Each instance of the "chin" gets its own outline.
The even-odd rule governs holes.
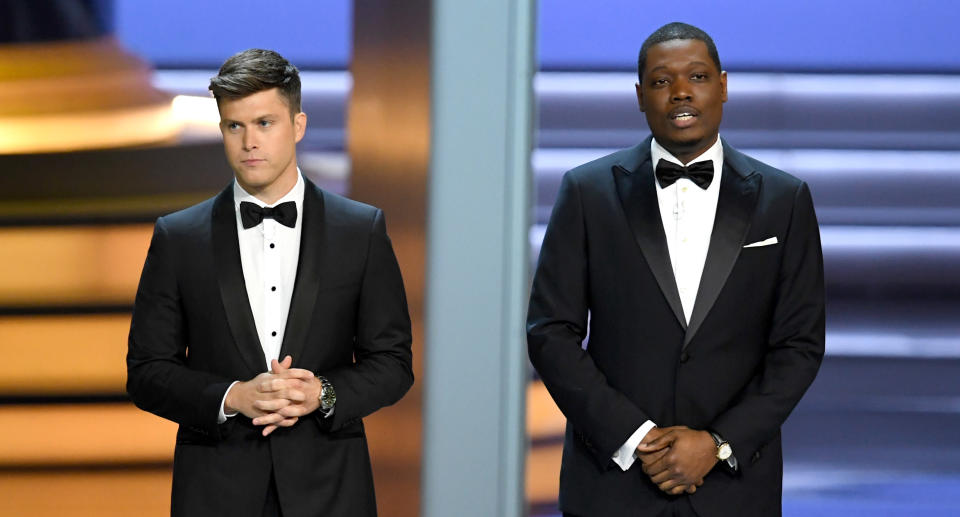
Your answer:
[[[666,138],[666,142],[670,142],[670,145],[680,148],[687,149],[695,149],[708,143],[708,141],[711,145],[716,136],[711,136],[700,133],[690,133],[684,132],[682,133],[670,135],[670,138]]]

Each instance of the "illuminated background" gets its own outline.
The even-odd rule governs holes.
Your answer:
[[[101,16],[85,23],[55,18],[36,2],[0,2],[0,7],[34,4],[32,44],[0,42],[0,408],[0,515],[165,515],[168,509],[174,425],[133,408],[124,395],[124,358],[130,307],[155,216],[215,194],[230,178],[212,121],[217,118],[205,85],[226,56],[248,47],[274,48],[301,68],[309,129],[298,151],[304,173],[327,189],[363,197],[351,180],[346,128],[351,90],[352,5],[350,1],[221,2],[96,0],[76,2]],[[700,26],[713,35],[729,77],[730,98],[720,133],[734,145],[811,183],[821,225],[828,286],[828,353],[820,376],[785,427],[784,515],[960,515],[960,445],[960,189],[960,40],[954,26],[960,12],[950,1],[685,2],[683,20]],[[647,132],[633,97],[635,52],[649,31],[680,16],[671,2],[547,0],[538,5],[537,129],[532,157],[535,200],[531,205],[530,256],[533,262],[562,172],[573,166],[643,138]],[[418,498],[420,385],[398,407],[372,419],[371,438],[382,515],[417,515]],[[554,515],[563,419],[531,371],[527,403],[529,442],[526,491],[532,515]],[[404,270],[414,307],[420,301],[425,274],[421,257]],[[390,227],[395,240],[403,247],[404,230]],[[384,427],[408,434],[399,443]],[[0,18],[9,35],[26,25],[12,26]],[[388,130],[402,140],[403,126]]]

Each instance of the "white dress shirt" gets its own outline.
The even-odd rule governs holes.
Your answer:
[[[247,295],[265,360],[265,371],[269,371],[271,359],[280,360],[279,353],[282,344],[294,286],[299,257],[302,228],[302,211],[305,183],[298,169],[297,183],[288,193],[271,205],[267,205],[244,190],[235,180],[233,189],[240,256]],[[262,206],[272,207],[291,200],[296,204],[298,216],[294,227],[290,228],[279,223],[274,218],[264,218],[261,223],[248,229],[243,228],[239,208],[241,202],[250,202]],[[218,419],[219,423],[236,414],[224,414],[225,392]]]
[[[708,250],[718,202],[723,163],[723,149],[718,136],[716,143],[687,164],[711,160],[714,166],[714,178],[706,189],[702,189],[688,178],[681,178],[671,185],[662,189],[654,176],[651,180],[655,182],[659,207],[673,272],[680,296],[685,319],[689,323],[696,298]],[[634,463],[636,448],[650,430],[657,425],[652,421],[647,419],[614,454],[612,459],[626,472]],[[654,172],[659,161],[663,159],[681,165],[685,165],[652,138],[651,143],[651,161]]]

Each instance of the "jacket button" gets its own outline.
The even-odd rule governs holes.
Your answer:
[[[761,454],[760,455],[760,451],[756,451],[753,455],[752,457],[752,461],[753,463],[757,462],[760,458]]]
[[[689,360],[690,356],[687,352],[682,352],[680,356],[680,361],[681,363],[685,363]]]

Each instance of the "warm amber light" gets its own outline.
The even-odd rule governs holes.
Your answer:
[[[84,394],[109,393],[122,394],[125,390],[125,357],[130,314],[112,315],[28,316],[0,316],[0,391],[2,395]]]
[[[4,429],[4,438],[0,442],[0,466],[88,464],[132,463],[136,462],[155,463],[172,461],[177,424],[140,410],[131,404],[104,404],[66,405],[12,406],[0,407],[0,429]]]
[[[0,154],[53,152],[138,145],[173,139],[179,132],[182,124],[174,117],[170,103],[161,105],[104,111],[35,115],[0,116]]]
[[[81,471],[74,470],[56,471],[43,470],[33,471],[0,471],[0,499],[3,503],[3,515],[39,517],[59,517],[67,515],[73,517],[170,517],[171,468],[165,467],[144,469],[95,470]]]
[[[89,227],[52,227],[0,228],[0,305],[6,306],[25,306],[79,304],[132,304],[144,260],[152,233],[152,224]]]
[[[125,50],[115,39],[107,37],[90,40],[45,42],[0,46],[0,154],[57,152],[150,144],[174,139],[181,131],[183,124],[173,113],[171,97],[152,86],[150,66]]]
[[[562,452],[562,438],[565,428],[566,420],[544,386],[542,382],[537,381],[527,384],[527,433],[532,440],[540,440],[555,438],[559,441],[540,444],[530,448],[527,455],[526,482],[527,501],[535,502],[556,501],[559,491],[559,477]]]

